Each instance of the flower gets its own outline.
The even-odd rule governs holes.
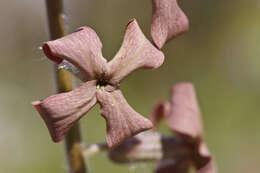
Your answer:
[[[98,102],[100,105],[100,113],[105,118],[107,127],[107,142],[109,147],[114,147],[120,144],[123,140],[140,132],[149,129],[153,127],[151,121],[145,118],[132,109],[125,99],[119,88],[119,83],[128,75],[139,68],[152,69],[159,67],[164,62],[164,54],[149,42],[142,32],[135,19],[132,19],[126,26],[123,42],[120,49],[112,60],[107,62],[102,53],[102,44],[95,31],[88,27],[82,27],[70,34],[57,40],[47,42],[43,44],[43,49],[46,56],[50,59],[59,64],[66,62],[79,69],[83,76],[85,82],[77,88],[69,92],[51,96],[44,100],[33,102],[33,104],[45,122],[49,130],[51,136],[54,142],[58,142],[64,139],[69,129]]]
[[[119,146],[110,151],[109,155],[111,160],[121,163],[127,162],[140,161],[155,160],[159,161],[155,173],[187,173],[191,165],[195,166],[197,173],[216,173],[217,171],[214,161],[208,149],[204,140],[202,120],[193,85],[190,83],[180,83],[172,87],[172,98],[171,103],[166,101],[162,101],[156,104],[151,114],[151,119],[155,126],[156,126],[161,119],[165,118],[167,124],[176,136],[177,137],[168,137],[158,134],[158,132],[149,133],[145,132],[138,135],[127,140]]]
[[[167,41],[187,31],[189,27],[189,22],[186,16],[183,12],[178,5],[177,0],[154,0],[152,1],[153,7],[152,21],[151,30],[151,35],[154,42],[156,46],[160,49],[162,48]]]

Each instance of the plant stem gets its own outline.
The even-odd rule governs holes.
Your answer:
[[[67,161],[68,161],[69,173],[87,173],[87,169],[85,164],[81,145],[81,142],[80,127],[78,122],[68,133],[65,140],[65,146]],[[63,5],[62,0],[46,0],[46,4],[47,8],[48,18],[50,37],[52,41],[53,40],[59,38],[65,35],[65,30],[63,10]],[[57,92],[67,92],[72,90],[72,77],[70,73],[68,71],[60,69],[60,71],[57,67],[57,65],[54,66],[57,86]]]

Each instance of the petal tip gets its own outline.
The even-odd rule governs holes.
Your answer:
[[[158,59],[156,64],[155,67],[156,68],[160,67],[164,62],[165,57],[163,52],[160,51],[160,56],[158,56],[158,58],[156,59]]]
[[[190,82],[181,82],[176,84],[172,87],[173,91],[175,89],[180,89],[185,90],[190,89],[194,89],[194,85]]]
[[[50,136],[52,137],[52,141],[56,143],[58,143],[64,140],[65,136],[57,137]]]
[[[125,32],[124,30],[125,34],[129,29],[130,31],[132,27],[133,28],[139,27],[139,26],[136,19],[135,18],[131,18],[133,19],[129,20],[125,27]]]
[[[166,41],[163,39],[158,37],[156,33],[152,31],[151,34],[154,45],[160,50],[161,50],[164,45]]]
[[[161,120],[169,115],[171,107],[170,103],[167,101],[160,101],[154,105],[152,111],[150,115],[150,119],[153,124],[154,128],[155,130],[156,128],[156,127]]]
[[[31,102],[31,103],[40,115],[42,116],[41,106],[40,108],[41,101],[35,101]]]
[[[129,25],[136,24],[137,24],[137,20],[134,18],[133,18],[130,20],[129,21],[126,26],[126,29]]]
[[[182,22],[181,27],[182,25],[182,29],[180,33],[181,34],[187,32],[189,29],[190,25],[188,17],[183,13],[182,14]]]
[[[34,106],[38,106],[41,102],[42,101],[34,101],[30,103]]]
[[[63,60],[63,59],[58,57],[54,55],[53,55],[50,44],[51,44],[50,42],[46,42],[42,44],[44,45],[42,46],[44,53],[47,57],[48,58],[58,64],[60,64]]]

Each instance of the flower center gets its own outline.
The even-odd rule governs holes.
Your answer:
[[[108,81],[107,83],[106,79],[102,78],[98,80],[96,86],[97,90],[98,89],[104,90],[105,86],[108,85]]]

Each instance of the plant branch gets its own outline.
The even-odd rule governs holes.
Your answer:
[[[85,164],[81,145],[81,142],[80,127],[78,123],[69,131],[65,140],[65,147],[69,170],[70,173],[87,173],[87,169]],[[59,38],[65,35],[66,32],[65,29],[64,21],[63,16],[63,5],[62,0],[46,0],[46,4],[47,8],[48,18],[50,37],[52,41],[53,40]],[[57,65],[54,66],[57,86],[57,92],[67,92],[72,90],[72,78],[71,74],[67,71],[63,69],[58,69]]]

